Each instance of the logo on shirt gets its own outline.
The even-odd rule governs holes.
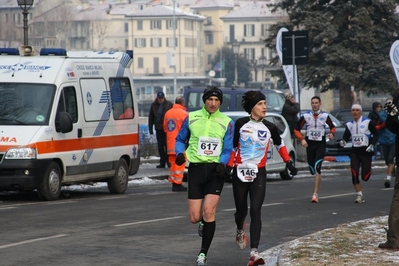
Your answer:
[[[265,140],[267,136],[267,131],[259,130],[258,131],[258,136],[259,140]]]

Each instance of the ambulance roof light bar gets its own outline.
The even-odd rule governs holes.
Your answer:
[[[67,56],[67,52],[66,49],[60,48],[42,48],[40,51],[40,56]]]
[[[0,48],[0,55],[19,55],[19,51],[18,48]]]

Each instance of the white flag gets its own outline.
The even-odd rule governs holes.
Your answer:
[[[292,65],[282,65],[291,93],[295,96],[296,101],[299,102],[298,83],[297,67],[296,64],[294,69]],[[283,61],[282,56],[282,32],[284,32],[289,31],[285,28],[281,28],[278,33],[277,35],[276,44],[276,49],[280,59],[281,65]],[[294,79],[294,72],[292,71],[295,71],[295,82]]]
[[[390,59],[393,66],[394,71],[398,82],[399,84],[399,40],[396,40],[392,45],[390,51]]]

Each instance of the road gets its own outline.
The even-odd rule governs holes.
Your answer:
[[[0,265],[142,265],[194,265],[196,256],[199,250],[201,239],[197,234],[197,226],[190,223],[187,216],[187,205],[186,194],[171,192],[171,186],[166,180],[145,185],[131,184],[126,195],[111,195],[106,188],[68,191],[70,197],[53,202],[40,202],[35,193],[0,193],[0,222],[1,226],[0,241]],[[288,182],[272,175],[267,184],[267,192],[262,214],[263,224],[260,252],[298,237],[341,224],[388,214],[393,189],[383,189],[384,168],[376,168],[369,183],[362,182],[366,203],[362,204],[354,204],[355,194],[348,169],[324,171],[319,204],[310,203],[313,187],[313,179],[304,174]],[[226,183],[218,210],[216,232],[208,257],[208,265],[246,265],[250,249],[239,250],[235,243],[234,206],[231,183]]]

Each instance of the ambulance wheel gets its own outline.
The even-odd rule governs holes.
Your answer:
[[[122,194],[126,191],[128,184],[128,172],[129,172],[127,164],[125,160],[120,158],[119,163],[119,164],[116,170],[115,174],[108,182],[108,188],[111,193],[116,194]]]
[[[51,162],[47,169],[43,178],[43,181],[41,187],[37,189],[38,194],[40,199],[49,201],[56,200],[59,198],[61,191],[61,179],[62,177],[60,168],[58,164],[54,162]]]

